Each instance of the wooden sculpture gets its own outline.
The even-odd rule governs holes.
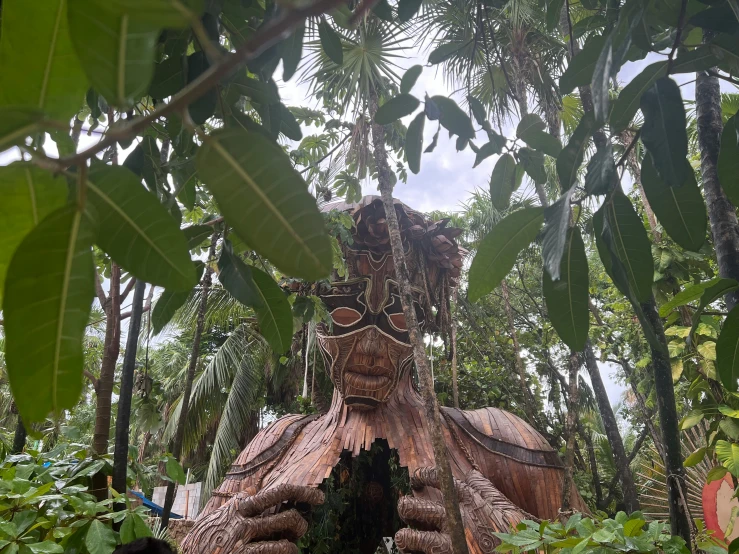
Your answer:
[[[322,485],[343,456],[358,456],[361,450],[369,451],[375,441],[385,441],[409,472],[412,494],[397,501],[397,515],[412,527],[398,530],[394,538],[401,551],[441,554],[451,551],[436,474],[433,452],[419,394],[412,382],[412,351],[399,298],[382,203],[378,197],[365,197],[360,204],[337,206],[354,217],[353,243],[342,245],[349,273],[347,280],[333,282],[319,293],[332,316],[333,326],[319,328],[318,337],[335,390],[329,411],[320,415],[292,415],[281,418],[259,433],[236,459],[221,486],[214,493],[182,545],[183,552],[190,554],[261,553],[266,554],[297,553],[296,541],[309,527],[300,510],[323,503]],[[490,553],[499,542],[492,532],[506,531],[524,518],[556,519],[561,504],[564,472],[558,455],[537,431],[518,417],[494,407],[471,411],[442,408],[444,432],[471,554]],[[464,254],[455,241],[461,230],[447,227],[447,221],[434,222],[396,201],[419,321],[428,328],[440,325],[449,317],[449,290],[456,285]],[[377,484],[369,485],[375,489],[368,502],[387,502]],[[573,485],[571,506],[586,509]],[[378,544],[367,544],[366,552],[374,552]]]

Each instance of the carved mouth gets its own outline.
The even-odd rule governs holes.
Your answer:
[[[388,373],[391,371],[386,368],[361,366],[356,366],[349,369],[345,370],[343,379],[345,384],[355,389],[367,391],[375,391],[390,385],[392,381]]]

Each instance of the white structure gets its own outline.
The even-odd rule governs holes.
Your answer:
[[[186,519],[192,519],[196,518],[199,512],[201,489],[202,483],[199,482],[195,483],[190,483],[186,485],[177,485],[175,499],[171,512],[181,516]],[[160,506],[164,505],[167,486],[154,487],[152,501]]]

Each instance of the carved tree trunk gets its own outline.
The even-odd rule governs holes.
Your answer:
[[[144,296],[146,285],[142,280],[136,280],[132,305],[132,312],[129,323],[125,354],[123,362],[116,423],[114,459],[112,485],[113,489],[122,494],[126,494],[126,485],[129,438],[130,417],[137,349],[143,309]]]
[[[625,449],[612,408],[605,389],[591,344],[588,339],[585,349],[585,364],[589,374],[607,437],[611,447],[617,471],[621,481],[624,500],[627,512],[631,513],[640,509],[637,493]]]
[[[102,306],[106,314],[106,329],[104,341],[104,350],[100,373],[96,389],[96,413],[92,447],[94,452],[98,455],[107,455],[111,421],[111,406],[116,364],[120,351],[120,314],[120,285],[121,269],[115,263],[111,263],[110,290],[106,305]],[[98,500],[103,500],[107,498],[107,478],[102,472],[93,476],[93,492]]]
[[[415,363],[418,371],[425,411],[434,452],[434,457],[442,491],[454,554],[468,554],[468,549],[458,501],[450,466],[446,454],[446,445],[442,434],[440,417],[432,379],[423,341],[413,304],[409,275],[392,194],[393,189],[385,146],[385,129],[380,125],[373,123],[371,127],[375,162],[377,167],[379,186],[384,207],[402,306],[413,349]],[[378,97],[376,89],[370,88],[370,116],[373,121],[378,107]]]
[[[189,403],[197,364],[200,354],[200,345],[204,327],[208,296],[212,280],[212,268],[208,264],[201,282],[201,295],[192,347],[181,404],[178,422],[171,452],[176,459],[180,461],[186,423],[189,409]],[[167,486],[161,521],[162,528],[167,528],[172,506],[175,498],[175,483],[170,481]],[[214,258],[218,233],[214,232],[211,238],[208,261]]]
[[[720,87],[718,78],[702,71],[697,73],[695,97],[696,101],[698,139],[701,155],[701,171],[703,187],[719,270],[720,277],[739,279],[739,231],[735,208],[722,190],[718,178],[717,165],[722,128]],[[732,291],[725,296],[727,307],[730,311],[739,302],[739,291]]]

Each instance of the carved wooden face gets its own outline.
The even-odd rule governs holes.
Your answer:
[[[334,282],[326,293],[321,295],[331,315],[333,324],[330,332],[327,326],[320,326],[317,333],[321,346],[330,363],[330,377],[347,404],[359,408],[370,409],[386,401],[397,386],[400,379],[408,370],[412,363],[412,351],[402,309],[395,276],[392,256],[385,254],[380,255],[367,251],[350,254],[351,274],[355,277],[346,281]],[[414,289],[414,305],[422,329],[425,322],[425,314],[419,302],[422,292]]]

